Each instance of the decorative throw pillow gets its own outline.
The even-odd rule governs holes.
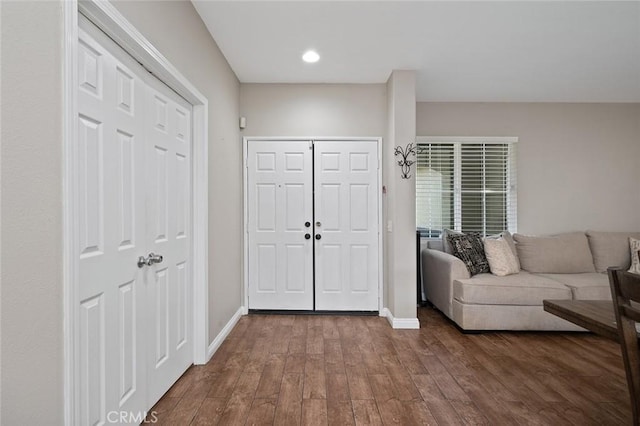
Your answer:
[[[497,276],[504,276],[518,273],[520,269],[517,259],[512,250],[508,242],[505,238],[484,238],[484,248],[486,257],[488,261],[491,273]]]
[[[636,274],[640,274],[640,240],[633,238],[629,238],[630,249],[631,253],[630,252],[632,260],[630,269],[627,271]]]
[[[489,272],[489,264],[485,255],[483,242],[479,234],[470,233],[470,234],[459,234],[448,235],[447,239],[453,250],[452,254],[462,260],[465,264],[471,276],[481,273],[485,273]]]
[[[497,239],[502,238],[506,241],[516,260],[518,272],[520,269],[520,263],[516,247],[515,242],[511,233],[507,229],[498,234],[494,235],[487,236],[484,240],[489,239]],[[485,250],[486,252],[486,245]]]
[[[450,243],[449,242],[448,237],[451,235],[463,235],[463,233],[462,232],[444,228],[442,232],[443,251],[449,254],[453,254],[453,249]]]

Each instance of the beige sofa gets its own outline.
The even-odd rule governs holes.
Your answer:
[[[610,266],[629,267],[630,261],[629,237],[640,239],[640,233],[606,232],[589,231],[585,233],[569,233],[552,236],[534,237],[517,234],[513,235],[521,267],[520,273],[499,277],[486,272],[471,277],[463,262],[451,254],[444,252],[440,241],[432,241],[421,251],[423,287],[427,300],[464,330],[553,330],[578,331],[583,329],[544,311],[543,299],[575,299],[582,300],[611,299],[606,269]]]

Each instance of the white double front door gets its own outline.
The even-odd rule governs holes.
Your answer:
[[[143,68],[97,28],[81,16],[78,46],[78,142],[75,165],[76,187],[75,212],[78,222],[74,224],[79,258],[79,291],[77,295],[78,355],[80,361],[79,392],[79,424],[141,423],[140,415],[158,400],[190,365],[193,359],[192,331],[191,237],[191,106]],[[139,262],[141,255],[147,262]]]
[[[348,311],[378,311],[379,266],[378,203],[378,142],[374,140],[363,141],[283,140],[247,140],[247,214],[248,252],[248,289],[249,309]]]

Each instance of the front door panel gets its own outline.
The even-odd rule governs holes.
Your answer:
[[[370,311],[378,310],[378,159],[377,143],[373,141],[314,141],[315,234],[321,238],[315,241],[315,306],[316,310],[337,310]]]
[[[311,222],[313,218],[312,203],[312,154],[310,141],[249,141],[247,154],[248,190],[248,201],[249,287],[249,309],[313,310],[313,246]]]

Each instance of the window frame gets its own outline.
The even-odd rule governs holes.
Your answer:
[[[506,182],[506,187],[509,188],[506,195],[506,212],[507,230],[512,233],[517,233],[517,144],[519,141],[519,137],[474,137],[430,136],[418,136],[416,139],[416,145],[418,153],[416,156],[417,161],[421,145],[428,144],[453,144],[453,172],[454,176],[453,193],[454,204],[453,213],[453,230],[462,231],[462,145],[467,144],[478,144],[489,145],[491,144],[508,145]],[[483,225],[482,234],[486,236],[486,211],[483,211]],[[485,197],[483,197],[483,209],[487,207],[484,206]]]

